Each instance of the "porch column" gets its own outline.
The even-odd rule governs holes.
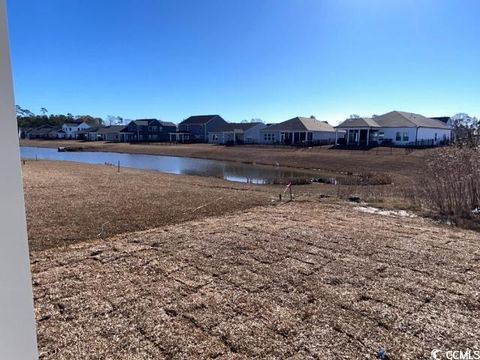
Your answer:
[[[361,145],[360,144],[360,130],[359,128],[356,132],[357,136],[357,146]]]
[[[349,145],[350,135],[350,129],[347,129],[347,145]]]
[[[335,129],[335,146],[339,145],[338,144],[338,131],[339,130]]]
[[[370,132],[370,128],[368,128],[367,133],[367,141],[366,144],[368,148],[369,142]]]

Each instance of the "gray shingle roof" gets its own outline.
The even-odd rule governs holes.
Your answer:
[[[176,124],[172,122],[163,121],[159,120],[159,122],[160,122],[162,126],[169,126],[176,127]]]
[[[219,116],[217,117],[221,117],[218,115],[194,115],[196,116],[191,116],[188,118],[182,121],[180,124],[203,124],[207,123],[213,118]]]
[[[337,126],[337,128],[351,128],[356,127],[380,127],[378,123],[376,123],[374,119],[368,118],[352,118],[346,120]]]
[[[133,121],[136,125],[141,126],[148,126],[151,121],[156,120],[154,119],[138,119]]]
[[[103,127],[98,130],[99,135],[100,134],[104,134],[119,133],[127,126],[123,125],[110,125],[112,126]]]
[[[36,128],[35,128],[29,132],[30,135],[35,136],[39,136],[46,135],[52,132],[58,132],[61,130],[61,126],[46,125],[42,125]]]
[[[163,126],[177,126],[172,122],[168,122],[156,119],[138,119],[133,122],[137,125],[142,126],[146,126],[150,125],[153,121],[157,121]]]
[[[445,123],[439,120],[428,118],[422,115],[408,112],[398,111],[394,111],[378,116],[373,119],[365,118],[347,119],[336,127],[339,128],[350,128],[371,127],[376,128],[380,127],[385,128],[415,128],[420,127],[429,128],[450,129]]]
[[[300,117],[296,117],[280,123],[274,124],[262,130],[269,131],[314,131],[331,132],[335,132],[335,129],[331,125],[326,122],[320,121],[312,118]]]
[[[374,119],[381,127],[417,127],[436,128],[440,128],[449,129],[449,127],[443,122],[439,120],[428,118],[422,115],[413,113],[398,111],[393,111],[380,116],[379,116]]]

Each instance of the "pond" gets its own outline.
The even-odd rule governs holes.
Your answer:
[[[55,160],[76,162],[90,164],[109,164],[117,166],[118,162],[123,167],[146,170],[152,170],[170,174],[193,175],[221,178],[229,181],[256,184],[271,184],[281,182],[287,182],[291,179],[309,179],[313,177],[312,173],[304,171],[271,166],[244,164],[236,162],[211,160],[183,157],[155,155],[132,154],[109,152],[89,152],[85,151],[71,152],[60,152],[56,149],[36,147],[21,147],[21,159]]]

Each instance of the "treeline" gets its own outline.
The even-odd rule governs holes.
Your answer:
[[[98,126],[104,124],[104,120],[101,118],[88,115],[75,115],[68,113],[66,115],[62,114],[48,114],[48,110],[45,108],[41,108],[41,115],[33,113],[32,111],[23,108],[18,105],[17,104],[16,109],[17,121],[18,127],[22,128],[37,127],[43,125],[49,125],[58,126],[68,122],[82,122],[84,121],[91,126]]]

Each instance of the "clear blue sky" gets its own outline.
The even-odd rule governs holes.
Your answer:
[[[480,116],[480,1],[454,0],[188,0],[7,0],[16,97],[17,104],[36,112],[43,106],[53,113],[91,114],[96,116],[119,115],[128,118],[153,117],[178,122],[192,114],[218,113],[231,122],[258,117],[270,123],[281,121],[297,115],[310,116],[336,123],[351,114],[368,115],[383,113],[394,109],[421,113],[425,115],[452,115],[458,111]]]

